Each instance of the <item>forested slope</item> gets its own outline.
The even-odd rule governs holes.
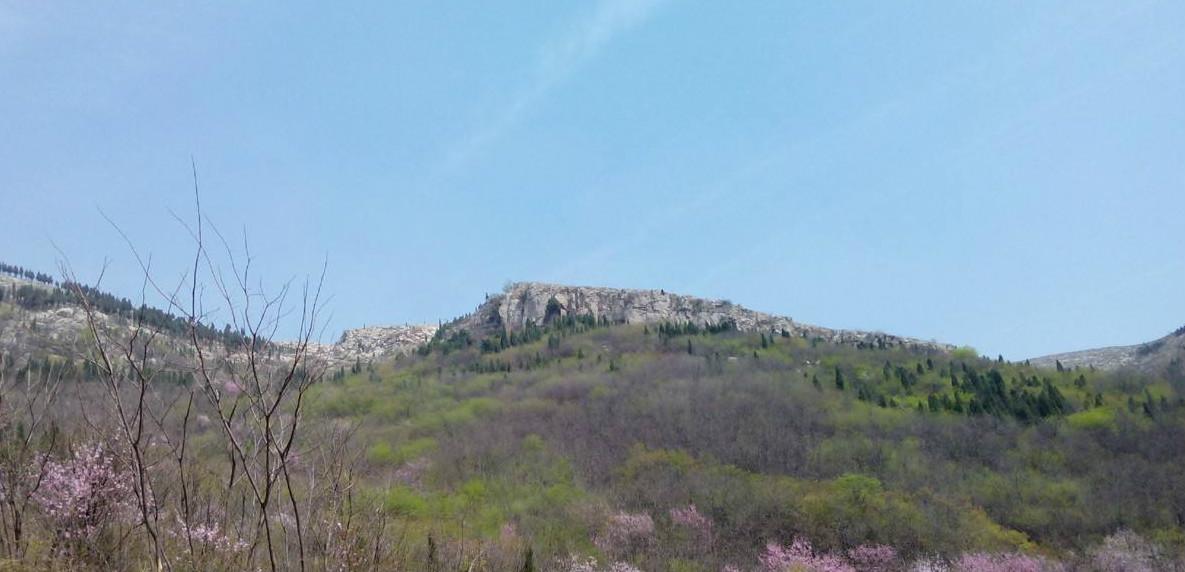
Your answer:
[[[1185,477],[1179,467],[1185,448],[1185,388],[1151,377],[1080,369],[1051,370],[977,357],[974,352],[838,345],[804,337],[689,324],[627,325],[571,319],[540,328],[514,345],[482,343],[447,328],[416,357],[336,376],[316,394],[317,415],[360,423],[370,484],[383,493],[385,508],[407,520],[423,537],[498,536],[510,525],[538,554],[553,558],[575,553],[632,563],[646,570],[745,568],[796,538],[812,543],[816,556],[891,547],[899,559],[988,557],[978,553],[1025,554],[1082,563],[1108,536],[1130,529],[1160,544],[1161,555],[1181,547],[1185,507]],[[693,509],[708,538],[685,522]]]

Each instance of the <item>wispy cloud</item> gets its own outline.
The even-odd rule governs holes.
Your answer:
[[[547,96],[550,91],[570,77],[582,66],[594,58],[618,36],[645,23],[666,0],[601,0],[596,7],[559,37],[543,46],[535,63],[532,77],[503,108],[472,130],[452,147],[446,155],[440,172],[449,173],[461,169],[473,157],[501,138],[524,118],[532,107]]]

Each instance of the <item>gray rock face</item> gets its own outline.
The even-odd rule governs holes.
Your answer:
[[[360,360],[365,362],[407,354],[430,340],[438,328],[436,325],[400,325],[396,326],[375,326],[346,330],[336,344],[312,344],[308,351],[312,357],[321,359],[331,365],[342,365]]]
[[[661,290],[646,290],[572,286],[529,282],[512,283],[502,294],[491,297],[472,314],[454,322],[451,326],[482,335],[489,335],[520,330],[529,323],[543,324],[557,316],[589,316],[633,324],[673,323],[718,324],[731,320],[739,330],[778,333],[785,329],[790,335],[811,337],[842,344],[883,344],[888,347],[907,346],[945,351],[953,349],[951,345],[873,332],[829,329],[796,322],[790,318],[751,310],[727,301],[706,299],[671,293]]]

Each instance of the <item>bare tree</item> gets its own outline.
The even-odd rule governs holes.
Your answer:
[[[25,555],[28,541],[25,532],[25,520],[31,500],[44,478],[48,456],[37,453],[41,448],[52,449],[58,438],[58,430],[51,417],[62,384],[63,368],[46,363],[48,370],[42,371],[26,368],[23,375],[14,375],[0,355],[0,437],[0,503],[0,552],[5,558],[20,559]]]

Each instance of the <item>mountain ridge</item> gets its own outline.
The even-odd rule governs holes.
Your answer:
[[[907,346],[944,351],[955,350],[955,345],[873,331],[835,329],[798,322],[791,318],[750,309],[727,300],[713,299],[673,293],[663,289],[639,289],[570,285],[542,282],[514,282],[507,285],[502,293],[490,296],[472,313],[450,322],[447,326],[482,336],[494,336],[524,329],[528,324],[543,325],[552,319],[567,316],[589,316],[615,323],[655,324],[665,322],[705,325],[731,322],[738,330],[814,338],[846,345],[875,345],[883,347]]]

